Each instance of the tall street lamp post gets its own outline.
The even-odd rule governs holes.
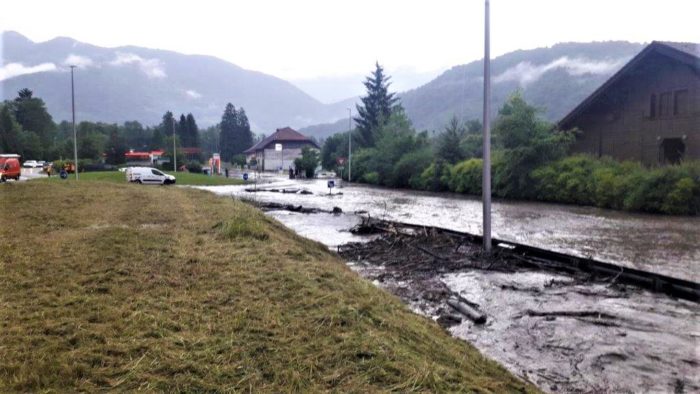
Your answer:
[[[348,112],[348,128],[349,126],[348,133],[348,182],[351,182],[352,154],[352,114],[351,116],[352,111],[351,108],[347,108]]]
[[[72,110],[72,122],[74,142],[74,158],[75,170],[74,168],[76,180],[80,179],[79,178],[78,171],[78,166],[77,143],[77,135],[75,119],[75,109],[74,86],[74,69],[77,67],[74,65],[70,65],[71,71],[71,88]]]
[[[491,184],[490,125],[490,111],[491,91],[490,68],[490,27],[489,22],[490,5],[489,0],[485,0],[485,33],[484,78],[483,128],[483,165],[482,184],[483,216],[483,247],[485,252],[490,253],[492,248],[491,231]]]

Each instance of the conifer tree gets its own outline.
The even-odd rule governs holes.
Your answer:
[[[362,105],[356,105],[358,116],[354,118],[357,126],[357,131],[355,137],[360,146],[367,147],[375,146],[376,134],[381,126],[389,117],[398,100],[394,93],[389,93],[388,89],[390,85],[390,76],[385,76],[383,68],[382,68],[377,61],[375,70],[366,79],[364,83],[367,91],[367,95],[361,99]]]
[[[186,125],[188,133],[188,141],[190,147],[199,147],[199,131],[194,117],[190,112],[186,118]]]
[[[184,114],[181,114],[179,121],[177,125],[177,134],[180,141],[181,146],[186,147],[190,146],[188,125],[187,124],[186,118]]]
[[[234,106],[230,103],[228,103],[225,108],[220,125],[220,137],[221,159],[226,162],[230,161],[233,156],[236,152],[235,139],[236,127],[238,123],[238,114]]]

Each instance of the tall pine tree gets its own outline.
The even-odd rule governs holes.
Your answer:
[[[19,140],[20,136],[20,127],[15,120],[8,104],[4,105],[0,104],[0,152],[7,153],[15,153],[19,152],[20,148]]]
[[[181,146],[186,147],[190,146],[189,138],[189,134],[188,127],[185,115],[181,114],[179,121],[177,125],[177,133]]]
[[[241,107],[238,113],[237,119],[236,136],[236,150],[234,154],[242,154],[246,149],[250,148],[253,144],[253,136],[250,127],[249,121],[245,112],[244,108]]]
[[[375,70],[366,79],[364,83],[367,91],[367,95],[361,99],[362,105],[356,105],[358,116],[354,118],[357,126],[357,131],[354,139],[363,147],[370,147],[374,146],[376,138],[376,134],[381,126],[389,117],[398,100],[394,93],[389,93],[388,89],[390,85],[390,76],[385,76],[383,68],[382,68],[377,61]]]
[[[221,159],[228,163],[236,152],[236,135],[236,127],[238,123],[238,114],[234,106],[230,103],[228,103],[225,108],[220,125],[220,137]]]
[[[188,139],[189,147],[199,147],[199,131],[194,117],[190,112],[186,118],[186,125],[188,133]]]

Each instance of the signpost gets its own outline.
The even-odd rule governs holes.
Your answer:
[[[332,195],[332,188],[336,187],[335,186],[335,181],[333,180],[328,180],[327,185],[329,189],[329,195]]]
[[[337,168],[340,172],[340,178],[343,179],[343,171],[345,168],[344,163],[345,165],[346,159],[345,157],[339,157],[336,159],[337,165],[338,163]],[[342,188],[342,184],[341,182],[341,186]]]
[[[250,178],[249,177],[248,173],[243,173],[243,180],[246,181]]]

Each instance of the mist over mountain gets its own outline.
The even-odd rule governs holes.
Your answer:
[[[0,99],[13,99],[20,88],[29,88],[45,101],[50,112],[56,121],[70,120],[70,64],[79,66],[75,74],[77,120],[113,122],[137,120],[146,125],[158,124],[165,111],[193,113],[200,125],[206,126],[219,122],[227,101],[244,107],[255,131],[268,132],[282,126],[300,127],[337,119],[343,116],[347,103],[325,105],[285,80],[255,71],[247,70],[215,57],[199,55],[185,55],[174,52],[130,46],[114,48],[104,48],[61,37],[37,44],[16,32],[3,32],[2,37],[2,52],[0,56]]]
[[[29,88],[46,101],[48,109],[56,121],[70,120],[70,64],[76,65],[76,100],[78,120],[113,122],[137,120],[146,125],[158,124],[166,109],[178,113],[193,113],[201,126],[219,123],[226,102],[245,108],[254,131],[268,133],[278,127],[291,126],[319,139],[347,129],[347,108],[360,101],[356,95],[326,105],[297,86],[327,98],[342,97],[340,92],[334,95],[333,90],[346,91],[349,83],[357,83],[356,93],[363,93],[362,77],[358,75],[343,78],[325,77],[294,84],[273,76],[239,67],[231,63],[211,56],[191,55],[133,46],[104,48],[61,37],[37,44],[16,32],[5,32],[2,36],[0,72],[0,99],[13,99],[20,88]],[[511,52],[492,60],[492,90],[494,114],[511,93],[519,89],[530,103],[542,108],[547,119],[556,122],[643,48],[642,44],[617,41],[588,43],[562,43],[551,47]],[[413,90],[401,91],[402,86],[420,83],[431,76],[406,69],[395,75],[393,90],[398,91],[403,106],[417,129],[440,131],[453,115],[466,120],[482,117],[483,62],[479,60],[452,68]]]
[[[495,115],[508,96],[520,89],[528,102],[543,109],[543,116],[550,121],[558,121],[643,48],[643,44],[620,41],[586,43],[561,43],[551,47],[516,51],[494,58],[491,63],[493,111]],[[417,130],[441,130],[450,118],[455,115],[464,120],[481,119],[483,108],[483,59],[449,69],[430,82],[415,89],[399,93],[402,104]],[[347,121],[342,119],[336,122],[311,126],[301,131],[323,137],[347,130]]]

